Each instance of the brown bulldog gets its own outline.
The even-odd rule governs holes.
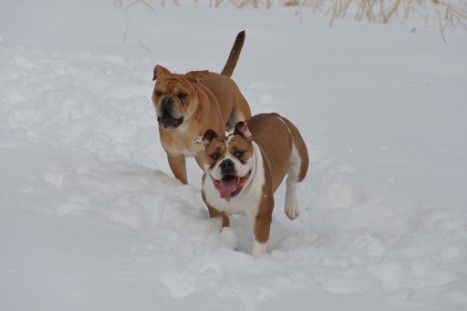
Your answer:
[[[249,105],[235,83],[230,77],[233,72],[240,54],[245,37],[245,32],[241,31],[237,36],[228,59],[221,74],[207,71],[191,71],[185,74],[175,74],[160,65],[155,66],[153,78],[156,82],[152,96],[152,101],[156,110],[161,143],[167,154],[169,164],[174,176],[184,184],[187,184],[187,177],[185,157],[195,157],[198,164],[202,167],[204,152],[203,145],[194,141],[204,134],[207,129],[212,129],[220,133],[232,127],[239,121],[244,120],[251,115]]]
[[[233,133],[229,135],[218,134],[212,130],[207,130],[203,137],[203,144],[206,148],[202,189],[202,195],[212,218],[221,217],[223,227],[229,226],[229,214],[242,213],[249,215],[254,222],[254,241],[252,255],[255,259],[264,253],[266,244],[269,239],[270,228],[274,203],[274,193],[277,189],[286,175],[285,214],[292,220],[298,216],[298,208],[296,196],[297,183],[302,181],[307,173],[309,162],[307,148],[297,128],[287,119],[277,114],[259,114],[237,124]]]

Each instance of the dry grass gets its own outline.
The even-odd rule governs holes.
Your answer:
[[[286,0],[284,1],[279,1],[282,5],[289,6],[297,6],[299,9],[298,13],[302,20],[302,7],[311,7],[313,12],[322,12],[329,17],[329,26],[332,27],[336,19],[352,18],[357,21],[364,21],[372,23],[387,23],[397,21],[405,21],[415,17],[425,21],[425,30],[438,28],[441,34],[443,41],[446,41],[445,34],[448,31],[454,31],[458,29],[467,31],[467,0],[395,0]],[[270,7],[272,1],[267,1],[267,7]],[[417,28],[412,28],[412,32],[416,32]],[[243,2],[250,2],[252,1],[243,0]],[[243,3],[243,7],[249,4]]]
[[[131,7],[139,4],[144,6],[154,11],[155,9],[153,5],[150,3],[154,1],[148,0],[135,0],[129,1],[119,0],[115,0],[114,3],[114,5],[118,5],[123,6],[127,8],[131,8]],[[160,5],[163,7],[165,7],[165,0],[160,0]],[[174,4],[175,4],[178,8],[179,4],[178,0],[172,0]],[[124,3],[127,2],[129,3]]]
[[[430,28],[439,30],[444,41],[445,41],[445,32],[460,29],[467,32],[467,0],[210,0],[209,5],[216,8],[222,5],[232,5],[239,9],[243,9],[248,7],[257,9],[262,8],[268,9],[275,5],[291,7],[297,7],[296,13],[303,22],[303,7],[311,8],[311,12],[321,12],[329,17],[329,26],[332,27],[336,19],[352,18],[357,21],[364,21],[372,23],[384,23],[405,21],[414,18],[418,18],[424,21],[426,31]],[[144,6],[153,11],[157,5],[163,8],[166,4],[166,0],[118,0],[114,0],[114,4],[129,8],[138,5]],[[173,4],[179,6],[178,0],[167,0]],[[414,28],[410,31],[414,32],[418,29]]]
[[[457,6],[449,2],[434,0],[374,0],[333,0],[332,8],[326,13],[331,15],[330,20],[330,27],[336,18],[345,18],[351,11],[355,20],[379,23],[387,23],[393,20],[407,20],[413,17],[425,18],[425,29],[429,24],[438,25],[442,35],[448,29],[454,30],[460,28],[467,32],[467,12],[462,9],[467,7],[466,1],[459,1]],[[327,0],[314,0],[317,2],[324,2]]]
[[[248,6],[255,8],[259,8],[262,7],[267,8],[271,8],[273,3],[273,0],[266,0],[262,1],[256,0],[227,0],[229,1],[225,1],[230,3],[239,9],[242,9]],[[224,1],[225,0],[210,0],[210,5],[216,7],[216,8],[220,6]]]

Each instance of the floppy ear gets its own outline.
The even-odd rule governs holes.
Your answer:
[[[198,83],[205,77],[210,74],[208,70],[204,70],[202,71],[191,71],[185,74],[185,77],[189,80]]]
[[[160,65],[156,65],[153,72],[153,80],[151,81],[156,81],[154,80],[158,79],[164,75],[169,74],[170,74],[170,71],[164,67]]]
[[[208,129],[204,134],[202,139],[203,145],[205,148],[210,144],[213,139],[219,137],[217,133],[213,130],[212,129]]]
[[[247,123],[244,121],[239,121],[235,126],[234,134],[238,134],[242,136],[243,138],[249,142],[253,141],[252,140],[252,135],[249,129],[248,128]]]

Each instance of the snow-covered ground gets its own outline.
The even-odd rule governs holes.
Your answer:
[[[154,12],[139,2],[127,10],[128,1],[2,0],[0,10],[0,311],[38,310],[226,310],[467,310],[467,44],[465,32],[448,33],[446,45],[437,31],[423,31],[423,19],[385,25],[338,20],[329,28],[329,18],[303,7],[303,25],[295,13],[297,9],[274,6],[271,10],[235,9],[227,3],[214,10],[205,2],[188,1],[178,9],[168,0],[164,10],[153,0]],[[160,63],[177,73],[195,69],[221,70],[237,31],[247,30],[247,40],[233,76],[256,113],[276,111],[295,122],[309,147],[311,166],[307,179],[299,186],[298,197],[302,214],[292,223],[283,215],[284,187],[278,189],[271,239],[266,256],[254,261],[251,257],[252,226],[245,216],[232,217],[232,227],[219,233],[220,221],[210,220],[200,196],[200,169],[189,160],[189,185],[181,185],[171,174],[158,138],[155,114],[150,100],[153,66]]]

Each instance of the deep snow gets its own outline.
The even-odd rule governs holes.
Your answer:
[[[379,25],[338,19],[330,29],[326,18],[305,8],[303,25],[292,8],[275,7],[270,10],[237,10],[227,5],[212,10],[206,3],[188,3],[177,9],[167,1],[165,9],[150,10],[138,3],[127,10],[112,1],[22,1],[2,1],[0,13],[0,266],[0,310],[283,310],[465,310],[467,306],[467,122],[466,33],[450,33],[445,45],[436,31],[410,33],[413,27],[423,28],[423,21],[412,20],[403,24]],[[284,188],[278,189],[271,239],[266,256],[254,261],[250,256],[252,226],[246,217],[233,216],[231,228],[219,233],[220,223],[210,219],[200,197],[200,169],[189,160],[189,185],[183,186],[172,177],[158,138],[154,111],[150,102],[152,69],[159,62],[176,73],[196,69],[221,70],[237,31],[247,29],[247,40],[233,77],[248,99],[254,113],[276,111],[294,121],[309,146],[311,162],[308,178],[297,188],[301,216],[291,223],[283,214]]]

